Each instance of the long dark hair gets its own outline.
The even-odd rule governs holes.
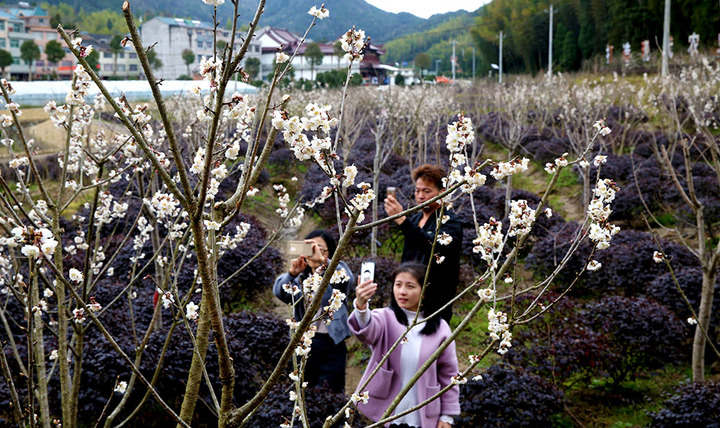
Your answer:
[[[409,273],[422,286],[425,277],[426,269],[426,265],[413,261],[402,263],[392,272],[393,284],[390,286],[394,287],[395,278],[402,273]],[[409,322],[405,313],[396,301],[393,290],[390,291],[390,307],[393,311],[398,322],[406,326]],[[425,321],[425,325],[419,333],[423,335],[430,335],[437,331],[440,325],[442,319],[439,315]],[[432,304],[427,300],[423,298],[418,310],[422,310],[425,315],[430,315],[440,308],[434,308]],[[427,288],[425,293],[427,296]]]

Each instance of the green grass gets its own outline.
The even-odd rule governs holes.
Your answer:
[[[576,387],[566,393],[569,408],[572,415],[585,425],[590,426],[622,427],[639,426],[646,426],[652,421],[647,412],[654,412],[659,410],[666,398],[666,394],[678,385],[690,379],[689,367],[681,367],[669,366],[663,369],[653,372],[640,374],[636,379],[625,381],[617,385],[613,385],[604,379],[593,379],[589,388]]]

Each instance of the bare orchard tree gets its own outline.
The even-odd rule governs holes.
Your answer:
[[[717,354],[717,349],[712,342],[710,323],[718,267],[720,267],[720,245],[718,241],[717,218],[712,217],[713,199],[708,199],[706,194],[710,187],[720,186],[720,154],[715,130],[720,125],[717,114],[720,109],[717,97],[710,95],[718,91],[718,71],[709,67],[694,67],[683,72],[684,78],[666,82],[658,87],[663,89],[664,96],[658,105],[663,118],[675,128],[674,138],[667,145],[654,143],[655,156],[663,169],[669,186],[675,188],[681,199],[678,203],[684,205],[695,218],[687,222],[680,219],[676,223],[683,226],[674,228],[673,233],[698,259],[702,270],[702,285],[699,306],[690,310],[696,315],[697,325],[693,339],[692,356],[693,381],[702,382],[705,378],[705,355],[708,341]],[[696,171],[699,166],[711,167],[710,177],[700,178]],[[673,206],[672,212],[678,212],[678,206]],[[664,227],[660,222],[656,220],[657,225]]]
[[[123,366],[96,423],[124,426],[150,397],[180,427],[192,425],[203,383],[211,397],[202,403],[217,417],[219,427],[245,425],[281,379],[291,374],[297,399],[287,420],[309,427],[308,408],[315,404],[304,396],[303,373],[287,373],[288,364],[303,368],[314,336],[313,322],[331,318],[346,296],[335,292],[329,305],[322,307],[322,298],[354,233],[393,220],[388,218],[361,225],[356,224],[377,198],[377,172],[399,142],[413,134],[417,98],[379,100],[380,112],[372,129],[378,145],[373,184],[355,182],[355,172],[348,166],[337,172],[335,163],[349,77],[339,99],[338,118],[332,115],[330,106],[309,102],[298,116],[288,112],[289,95],[277,96],[274,91],[289,70],[295,54],[277,53],[277,67],[266,93],[260,98],[230,91],[266,3],[261,0],[246,32],[240,37],[237,20],[233,21],[228,46],[200,63],[196,99],[186,99],[169,111],[147,54],[153,41],[141,41],[129,3],[122,6],[132,43],[152,91],[155,107],[130,103],[124,95],[112,96],[86,60],[92,49],[60,26],[57,30],[78,62],[65,104],[50,102],[44,107],[54,124],[65,131],[64,147],[56,159],[61,169],[53,183],[44,180],[32,140],[28,139],[20,122],[21,107],[13,101],[13,85],[3,80],[0,85],[9,113],[0,117],[3,132],[12,127],[16,141],[5,131],[0,141],[7,147],[14,181],[0,176],[0,223],[4,232],[0,245],[0,273],[4,282],[0,312],[15,374],[3,356],[2,365],[11,393],[13,416],[19,426],[78,426],[83,365],[93,344],[86,339],[93,333],[111,348]],[[298,161],[318,165],[327,177],[327,187],[305,207],[335,199],[339,211],[346,214],[336,252],[323,269],[303,283],[306,312],[300,320],[289,319],[290,339],[262,384],[246,402],[235,403],[235,367],[229,346],[220,290],[244,265],[220,282],[221,257],[242,243],[252,226],[237,218],[260,190],[257,182],[280,132]],[[538,303],[582,240],[591,239],[594,248],[605,248],[618,229],[607,221],[615,189],[610,180],[598,180],[592,205],[568,251],[548,277],[522,289],[505,282],[538,215],[548,215],[547,199],[563,169],[583,160],[578,159],[558,158],[540,203],[532,208],[526,200],[512,201],[508,227],[493,219],[482,225],[475,221],[475,249],[486,263],[485,270],[454,299],[480,292],[471,310],[401,392],[376,425],[396,420],[393,410],[425,370],[482,309],[486,308],[491,339],[471,359],[471,366],[438,392],[411,410],[424,406],[461,382],[493,348],[503,355],[512,344],[512,328],[542,316],[557,300],[544,307]],[[452,168],[445,193],[396,216],[400,217],[458,192],[470,194],[486,181],[480,171],[485,165],[465,164],[476,133],[470,119],[462,115],[448,127],[446,142]],[[168,347],[172,342],[190,358],[182,400],[171,400],[157,389]],[[278,212],[285,225],[301,225],[304,213],[283,186],[276,183]],[[341,37],[341,46],[350,65],[362,59],[367,40],[363,31],[352,28]],[[492,163],[502,176],[525,173],[529,160]],[[325,426],[333,426],[364,398],[354,394],[340,412],[325,419]],[[108,107],[123,129],[114,133],[98,115]],[[323,6],[310,8],[311,22],[304,38],[317,21],[330,15]],[[108,315],[127,304],[127,325],[120,325]],[[582,154],[588,152],[605,129],[601,121],[598,131],[587,140]],[[220,185],[231,176],[237,180],[226,197],[219,193]],[[161,350],[151,351],[148,344],[152,337],[162,337]],[[580,273],[600,267],[591,254]],[[114,272],[113,266],[122,259],[129,263],[128,271]],[[206,366],[208,357],[217,360],[218,374],[212,374]],[[92,101],[87,99],[92,83],[103,95]],[[531,292],[534,297],[521,306],[515,296]],[[361,189],[350,200],[342,189],[352,186]],[[499,299],[511,301],[506,313],[500,312]],[[60,392],[50,390],[54,376],[59,378]],[[210,1],[216,26],[218,1]],[[274,234],[245,266],[273,242]],[[147,320],[136,315],[141,308],[151,315]],[[176,329],[189,339],[177,343]],[[143,368],[158,362],[150,375]],[[558,300],[574,285],[566,284]],[[19,381],[28,394],[18,394]],[[448,245],[445,236],[434,244]],[[58,395],[60,410],[52,408]],[[109,287],[114,275],[122,275]]]

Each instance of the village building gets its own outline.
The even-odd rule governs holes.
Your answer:
[[[213,25],[202,21],[177,18],[157,17],[144,23],[141,28],[141,38],[147,46],[157,43],[153,48],[156,52],[163,65],[155,73],[157,77],[168,79],[175,79],[184,75],[197,78],[198,67],[203,57],[210,57],[214,56],[213,35]],[[253,57],[260,59],[260,44],[254,40],[250,45],[245,59]],[[217,40],[229,43],[231,31],[218,28]],[[182,55],[185,50],[190,50],[194,55],[194,60],[187,65]],[[242,46],[241,34],[237,34],[235,40],[235,46]]]

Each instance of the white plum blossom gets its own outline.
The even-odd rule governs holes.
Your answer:
[[[657,263],[661,263],[665,261],[665,257],[664,254],[658,251],[654,251],[653,256],[653,260]]]
[[[354,392],[351,396],[351,400],[353,404],[356,404],[360,402],[367,404],[369,400],[369,391],[365,391],[361,393]]]
[[[85,320],[85,312],[83,308],[77,308],[73,310],[74,321],[79,324],[82,324]]]
[[[510,201],[511,208],[509,216],[510,228],[507,236],[523,236],[529,233],[536,218],[536,210],[530,208],[526,200]]]
[[[125,381],[121,381],[115,386],[114,391],[115,392],[121,395],[125,394],[125,393],[127,389],[127,382]],[[219,0],[222,1],[224,0]]]
[[[362,30],[356,30],[353,28],[348,30],[340,39],[342,50],[346,52],[344,58],[349,62],[358,61],[362,61],[364,56],[363,51],[365,47],[365,32]]]
[[[349,187],[353,185],[356,176],[358,171],[356,166],[354,164],[345,167],[343,174],[343,180],[342,187]]]
[[[350,280],[350,278],[344,268],[340,268],[342,269],[337,269],[333,274],[330,281],[331,284],[339,284],[344,282]]]
[[[439,236],[437,238],[438,243],[445,246],[449,245],[452,241],[453,240],[452,236],[445,232],[444,232]]]
[[[603,119],[604,120],[599,120],[595,122],[596,123],[592,126],[596,129],[600,135],[605,136],[611,133],[611,129],[610,128],[606,126],[605,120]]]
[[[173,303],[174,305],[174,298],[171,292],[167,291],[168,292],[163,292],[162,290],[158,288],[157,291],[161,296],[162,303],[164,309],[168,309]]]
[[[564,154],[560,157],[555,159],[555,165],[557,165],[559,167],[566,167],[568,164],[568,162],[566,158],[568,155],[568,153],[562,153]]]
[[[346,297],[346,295],[337,289],[333,289],[331,297],[329,301],[329,305],[328,305],[323,308],[329,316],[327,320],[328,324],[331,320],[332,314],[341,308],[344,301]]]
[[[308,14],[309,14],[321,20],[326,18],[329,17],[329,10],[322,6],[318,9],[316,6],[312,6],[308,12]]]
[[[71,281],[79,283],[83,281],[83,274],[78,270],[72,267],[69,271],[69,278]]]
[[[697,325],[697,319],[694,317],[690,317],[687,319],[687,323],[691,325]]]
[[[512,345],[511,343],[512,335],[509,330],[509,325],[507,322],[507,314],[501,312],[497,312],[491,307],[488,312],[488,329],[490,333],[490,337],[494,340],[501,340],[499,348],[497,352],[502,355],[505,354]]]
[[[544,170],[549,174],[554,174],[557,170],[556,165],[553,163],[546,163]]]
[[[502,249],[503,245],[502,223],[495,220],[495,218],[491,217],[488,222],[479,228],[478,233],[478,237],[473,240],[473,252],[481,255],[481,258],[489,263],[492,262],[494,254],[499,254]]]
[[[497,180],[501,180],[508,176],[513,175],[519,174],[527,171],[529,164],[530,160],[527,158],[517,159],[517,158],[507,162],[501,162],[497,163],[491,172],[491,175]]]
[[[601,263],[596,261],[597,260],[592,260],[588,263],[587,268],[590,271],[595,271],[599,269],[602,265]]]
[[[275,62],[278,64],[287,62],[290,58],[285,52],[277,52],[275,58]]]
[[[49,356],[49,360],[52,361],[57,360],[58,356],[58,350],[56,349],[54,350],[52,350]]]
[[[199,316],[198,312],[199,306],[194,303],[194,302],[190,301],[186,306],[186,315],[187,319],[192,320],[196,320]]]
[[[598,155],[594,158],[593,163],[596,167],[599,166],[604,165],[607,161],[607,156],[602,155]]]
[[[357,210],[363,211],[367,209],[374,198],[375,200],[375,194],[368,183],[363,182],[356,185],[363,191],[352,198],[351,203]]]
[[[482,289],[478,290],[478,294],[481,300],[485,302],[487,302],[492,301],[495,297],[495,292],[496,291],[491,288],[484,288],[486,289]]]

